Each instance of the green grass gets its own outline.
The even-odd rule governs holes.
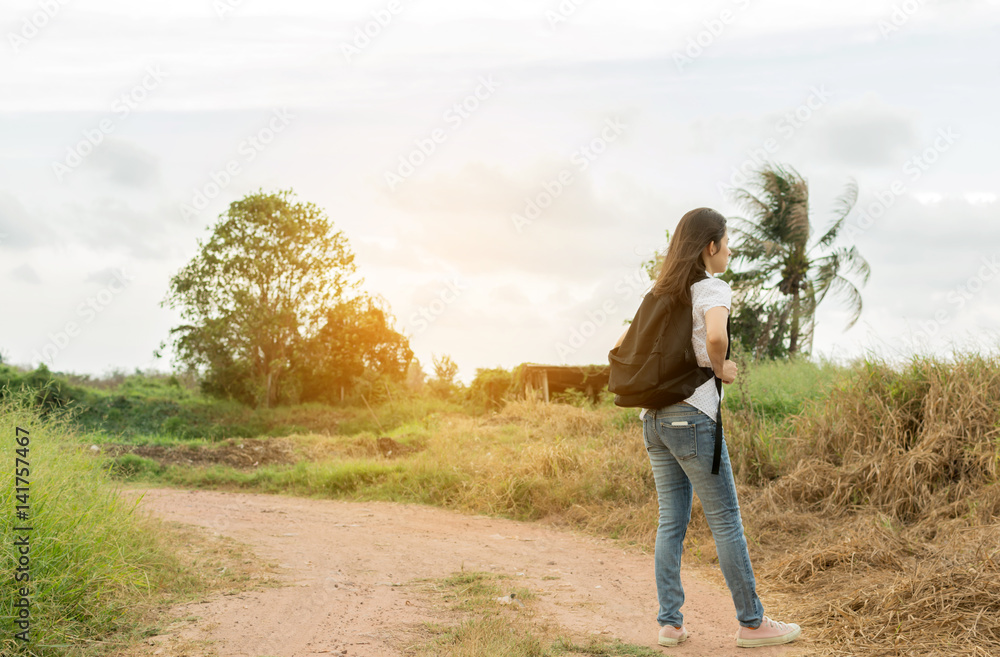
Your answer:
[[[155,460],[143,457],[133,454],[123,454],[111,460],[111,472],[119,478],[126,480],[134,479],[140,477],[151,476],[155,477],[163,473],[166,468]]]
[[[290,494],[306,497],[347,498],[363,500],[402,501],[446,506],[462,487],[462,479],[456,474],[406,463],[395,463],[364,459],[326,462],[300,462],[293,465],[275,466],[263,466],[249,471],[218,465],[195,469],[173,465],[158,469],[145,463],[148,459],[133,457],[144,462],[121,475],[131,480],[170,484],[183,487],[200,488],[222,487],[262,492]]]
[[[766,361],[744,364],[734,384],[725,387],[725,409],[732,411],[749,411],[766,420],[778,421],[801,412],[808,400],[822,399],[849,372],[848,368],[824,361],[817,363],[803,358],[791,361]]]
[[[21,395],[0,401],[0,431],[6,451],[5,460],[13,466],[17,427],[28,430],[27,455],[29,464],[28,518],[17,520],[14,507],[26,500],[17,500],[12,466],[0,471],[0,529],[5,541],[0,551],[8,565],[20,557],[14,546],[14,537],[27,534],[30,545],[31,641],[27,646],[13,639],[9,621],[0,640],[0,654],[64,655],[67,647],[98,640],[127,627],[130,618],[129,609],[134,599],[146,596],[150,586],[148,574],[162,558],[158,545],[135,519],[133,507],[118,497],[115,487],[100,463],[82,451],[65,426],[55,419],[43,419]],[[14,613],[15,587],[9,578],[0,595],[0,616],[9,620]],[[14,531],[15,526],[31,526],[31,532]]]

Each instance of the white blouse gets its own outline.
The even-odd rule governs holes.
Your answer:
[[[707,329],[705,323],[705,314],[710,308],[723,306],[731,311],[732,292],[730,287],[724,280],[711,277],[698,281],[691,286],[692,304],[692,345],[698,365],[702,367],[713,367],[707,351]],[[696,389],[694,393],[684,401],[700,410],[714,420],[716,416],[720,401],[714,376]],[[639,419],[643,418],[648,409],[642,409]]]

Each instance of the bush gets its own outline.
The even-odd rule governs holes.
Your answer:
[[[71,385],[65,378],[52,373],[43,362],[33,371],[22,372],[10,366],[0,365],[0,400],[12,393],[30,389],[33,403],[41,409],[44,413],[63,408],[74,402],[83,402],[90,398],[86,389]]]
[[[471,402],[488,410],[496,410],[502,407],[507,399],[514,390],[514,377],[512,372],[499,367],[490,369],[484,368],[478,368],[474,379],[468,389],[468,397]]]

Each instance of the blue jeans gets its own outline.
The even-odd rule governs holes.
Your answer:
[[[682,626],[683,618],[680,609],[684,601],[680,572],[683,544],[691,514],[693,489],[697,492],[715,541],[720,566],[733,599],[739,624],[745,627],[757,627],[763,620],[763,608],[756,591],[755,580],[748,553],[727,446],[723,437],[720,467],[717,475],[711,474],[715,440],[715,420],[692,406],[684,402],[646,413],[643,422],[644,441],[651,462],[659,503],[659,522],[656,537],[654,559],[659,608],[657,620],[660,625]]]

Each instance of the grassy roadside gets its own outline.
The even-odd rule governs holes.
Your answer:
[[[188,602],[203,600],[220,593],[230,594],[280,585],[276,565],[260,562],[250,551],[235,541],[178,523],[164,523],[151,519],[147,530],[154,533],[159,546],[167,557],[149,574],[158,581],[145,598],[133,599],[128,628],[111,636],[93,654],[108,657],[145,657],[153,653],[160,644],[160,635],[175,635],[188,623],[198,620],[197,616],[173,617],[168,616],[171,607]],[[175,654],[211,654],[211,646],[199,641],[179,641],[172,639],[171,647]]]
[[[11,466],[18,456],[21,480],[16,479],[13,466],[0,471],[0,528],[5,539],[1,550],[11,576],[0,593],[0,614],[7,628],[0,640],[0,654],[10,655],[94,657],[120,651],[154,633],[164,605],[202,595],[215,588],[252,586],[266,581],[259,567],[246,559],[238,546],[205,538],[138,514],[133,504],[119,494],[119,487],[101,463],[81,448],[73,429],[60,420],[39,413],[22,394],[0,399],[0,429]],[[231,565],[224,577],[203,576],[200,571],[205,559]],[[28,624],[27,642],[15,638],[15,619]],[[15,571],[27,575],[27,581],[13,582]]]

